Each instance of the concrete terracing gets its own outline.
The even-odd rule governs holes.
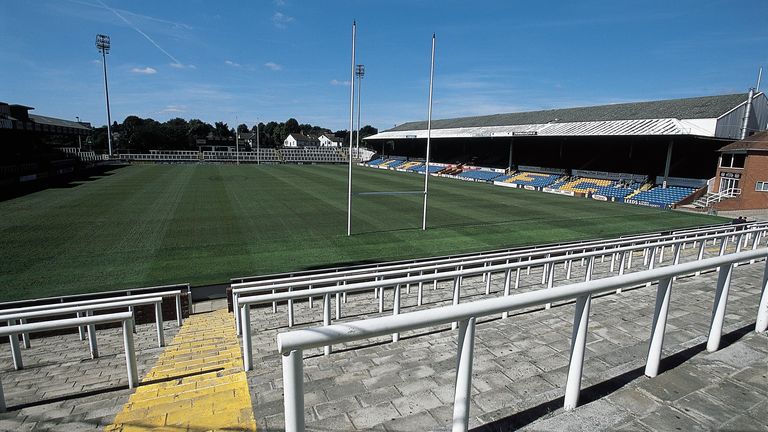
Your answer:
[[[562,410],[574,309],[572,303],[515,312],[508,318],[481,318],[476,331],[470,427],[493,431],[515,429],[538,430],[768,430],[764,420],[768,407],[768,335],[753,333],[765,262],[734,268],[721,351],[708,354],[704,348],[713,304],[716,272],[677,279],[673,284],[661,374],[651,379],[643,375],[655,299],[655,287],[645,287],[597,297],[592,301],[580,407],[568,413]],[[271,307],[253,309],[254,370],[243,374],[232,318],[223,311],[196,314],[179,329],[173,320],[164,323],[170,346],[156,349],[154,325],[138,325],[136,343],[141,385],[135,392],[128,390],[120,329],[98,330],[101,359],[89,360],[87,344],[74,335],[32,339],[33,347],[23,352],[26,369],[14,372],[7,344],[0,352],[0,371],[9,411],[0,415],[0,430],[85,430],[149,428],[162,422],[168,430],[252,429],[254,418],[259,431],[283,430],[282,363],[276,347],[276,335],[287,330],[285,304],[273,315]],[[456,331],[443,327],[405,333],[397,344],[385,338],[334,347],[331,356],[323,356],[321,348],[304,352],[305,412],[308,430],[449,430],[451,421],[456,360]],[[401,313],[451,304],[451,284],[442,282],[436,290],[425,284],[424,306],[416,307],[416,286],[403,290]],[[342,322],[378,316],[378,303],[372,292],[349,295],[342,307]],[[296,329],[322,324],[322,302],[316,298],[313,310],[304,302],[295,302]],[[463,280],[462,303],[485,297],[485,283],[478,277]],[[521,272],[520,292],[542,288],[540,268]],[[607,260],[597,263],[594,278],[609,277]],[[493,276],[491,296],[501,296],[502,275]],[[575,262],[572,281],[583,280],[585,268]],[[391,314],[392,289],[385,292],[385,314]],[[556,285],[566,284],[564,268],[557,266]],[[642,255],[635,255],[632,272],[643,268]],[[683,261],[691,260],[695,249],[687,249]],[[707,251],[707,257],[718,253],[715,247]],[[668,249],[665,265],[672,259]]]

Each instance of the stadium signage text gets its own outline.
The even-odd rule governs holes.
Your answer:
[[[536,131],[519,131],[515,132],[511,132],[511,135],[514,136],[534,136],[538,135],[538,132]]]
[[[603,201],[608,201],[608,199],[606,196],[597,194],[593,194],[592,197],[594,200]]]
[[[567,191],[546,187],[542,189],[542,191],[548,193],[557,194],[569,196],[575,196],[575,193],[572,191]]]

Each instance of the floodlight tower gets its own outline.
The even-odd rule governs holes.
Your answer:
[[[104,81],[106,102],[107,122],[108,150],[110,158],[112,157],[112,146],[111,123],[111,118],[109,100],[108,86],[107,73],[106,54],[108,54],[111,47],[109,35],[97,34],[95,43],[98,50],[102,53],[103,61]]]
[[[361,64],[357,64],[355,71],[355,75],[358,81],[358,108],[357,115],[358,113],[357,124],[357,132],[356,151],[359,157],[360,131],[361,125],[360,121],[361,103],[361,81],[364,76],[365,72],[365,67]]]

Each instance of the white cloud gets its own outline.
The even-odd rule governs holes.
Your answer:
[[[172,67],[179,69],[196,69],[196,66],[192,64],[187,64],[187,65],[177,62],[176,62],[168,64]]]
[[[157,72],[157,70],[151,67],[147,67],[143,68],[135,68],[131,69],[131,72],[135,73],[149,75],[158,73]]]
[[[224,63],[229,66],[236,67],[241,67],[241,64],[238,63],[230,60],[225,60],[225,62]]]
[[[346,80],[342,81],[334,79],[333,78],[330,82],[331,85],[337,86],[341,85],[345,86],[349,86],[350,85],[350,81]]]
[[[181,113],[186,112],[186,105],[167,105],[164,109],[159,112],[160,113]]]
[[[284,0],[274,0],[273,3],[277,6],[284,6],[286,3],[286,1]]]
[[[293,17],[286,15],[280,12],[275,12],[272,18],[272,20],[275,26],[282,29],[287,27],[288,24],[294,21]]]
[[[272,62],[268,62],[264,64],[265,67],[273,71],[278,71],[282,70],[282,65]]]

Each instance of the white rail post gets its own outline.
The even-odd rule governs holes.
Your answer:
[[[421,306],[423,301],[423,281],[418,282],[417,293],[417,306]],[[419,271],[419,276],[423,276],[424,272],[422,270],[420,273]]]
[[[555,264],[554,262],[549,265],[549,266],[547,274],[547,288],[549,289],[553,287],[554,279],[554,274]],[[546,305],[545,303],[545,309],[550,309],[551,307],[551,303],[547,303]]]
[[[566,280],[570,280],[571,276],[572,266],[572,261],[570,258],[567,262],[566,267]]]
[[[483,273],[482,276],[482,282],[486,282],[487,280],[487,273]],[[484,262],[483,264],[483,268],[487,267],[489,263],[490,262]]]
[[[129,306],[128,309],[132,314],[132,319],[131,317],[132,324],[132,328],[131,326],[132,332],[132,333],[136,334],[137,332],[136,324],[135,311],[133,306]],[[130,292],[128,292],[128,295],[130,295]]]
[[[272,302],[273,313],[277,313],[277,302],[275,301]],[[273,289],[271,292],[272,294],[276,294],[276,290]]]
[[[460,302],[460,297],[461,277],[457,275],[454,279],[453,294],[452,304],[457,306]],[[453,321],[451,325],[451,329],[454,330],[458,327],[458,322]]]
[[[681,255],[682,247],[681,243],[679,243],[675,245],[674,250],[673,257],[674,255],[673,261],[673,265],[675,265],[679,264],[680,259]],[[677,281],[677,276],[673,277],[673,281]]]
[[[177,320],[177,324],[180,328],[181,327],[183,323],[182,309],[181,296],[182,295],[178,294],[174,297],[175,301],[176,313]]]
[[[725,253],[727,247],[728,237],[727,235],[722,237],[721,246],[719,252],[719,256],[723,256]]]
[[[625,266],[627,252],[625,251],[621,253],[620,263],[619,266],[618,275],[620,276],[624,275],[625,271],[624,265]],[[622,292],[622,288],[617,288],[616,293],[618,294]]]
[[[549,270],[552,265],[553,264],[547,263],[546,262],[542,268],[542,277],[541,284],[543,285],[547,283],[547,278],[549,274]],[[546,258],[550,258],[550,254],[547,254]]]
[[[314,297],[310,296],[308,298],[308,306],[311,310],[313,307],[313,298]],[[311,293],[312,288],[313,288],[311,284],[309,285],[308,286],[308,291],[310,291]],[[374,291],[375,293],[375,290]]]
[[[662,263],[664,258],[665,246],[663,245],[659,247],[658,262],[660,264]]]
[[[155,304],[155,316],[158,345],[160,347],[165,347],[164,334],[163,322],[162,305],[162,301]]]
[[[459,326],[456,380],[454,402],[452,432],[463,432],[468,430],[472,373],[475,328],[476,318],[472,317],[467,320],[462,320]]]
[[[741,252],[742,248],[742,241],[744,236],[743,232],[738,235],[736,243],[736,248],[735,253],[737,253]],[[740,263],[734,263],[734,267],[738,267]]]
[[[253,369],[252,343],[250,319],[250,305],[246,304],[240,307],[239,312],[241,316],[240,321],[242,329],[242,341],[243,345],[242,349],[243,353],[243,363],[245,372]]]
[[[400,305],[401,289],[399,284],[394,287],[394,290],[393,315],[398,315],[400,312]],[[392,333],[392,342],[398,342],[400,338],[400,333]]]
[[[727,300],[733,266],[732,263],[720,266],[719,269],[717,288],[713,307],[711,323],[709,335],[707,343],[707,352],[715,352],[719,347],[726,308]]]
[[[633,250],[632,250],[628,252],[627,265],[626,269],[628,270],[631,269],[633,256],[635,251]]]
[[[232,295],[232,302],[233,311],[235,318],[236,333],[239,337],[241,334],[240,317],[240,313],[238,305],[238,300],[239,296],[233,292]],[[190,311],[191,309],[191,303],[190,305]]]
[[[438,283],[438,279],[436,277],[435,280],[433,282],[433,290],[437,290]],[[435,269],[435,275],[439,274],[438,273],[438,269]]]
[[[511,269],[507,269],[505,272],[504,285],[504,295],[505,297],[510,295],[511,275]],[[501,317],[502,319],[506,319],[508,317],[509,313],[508,311],[503,311]],[[517,270],[519,276],[519,267]]]
[[[659,368],[662,352],[663,343],[671,295],[671,289],[672,281],[669,277],[659,281],[653,320],[649,347],[645,371],[645,375],[652,378],[658,375]]]
[[[14,368],[15,370],[19,370],[23,369],[23,363],[21,355],[21,350],[19,344],[19,339],[17,334],[10,334],[9,337],[9,341],[11,348],[13,360]],[[10,326],[15,324],[15,320],[8,320],[6,325]]]
[[[26,333],[22,333],[22,344],[25,349],[27,349],[31,348],[31,344],[30,337],[29,333],[25,332]],[[20,318],[20,324],[27,324],[27,320],[26,318],[22,318],[21,320]]]
[[[331,307],[330,294],[324,294],[323,299],[323,325],[328,327],[331,323]],[[325,345],[324,348],[324,355],[328,356],[331,352],[331,345]],[[383,299],[383,290],[381,296]]]
[[[406,294],[409,295],[410,295],[410,287],[411,285],[409,281],[406,285]],[[406,278],[409,279],[411,275],[411,273],[409,272],[407,273],[406,274]]]
[[[706,239],[700,242],[700,246],[698,251],[697,260],[698,261],[699,261],[703,259],[706,243]],[[696,271],[695,276],[699,276],[701,273],[700,269],[699,271]]]
[[[756,325],[756,332],[765,332],[768,328],[768,259],[766,259],[766,264],[762,284],[762,292],[757,314]]]
[[[287,303],[288,323],[288,327],[293,327],[294,323],[294,311],[293,300],[289,299]],[[288,287],[288,292],[292,292],[292,287]]]
[[[303,365],[302,350],[294,350],[282,355],[282,365],[284,381],[284,398],[285,430],[288,432],[301,432],[305,431],[304,410]]]
[[[752,244],[752,249],[753,251],[757,249],[759,241],[760,235],[760,233],[759,232],[754,234],[754,240]],[[750,264],[754,264],[755,263],[755,259],[751,259],[753,260],[750,260]]]
[[[611,256],[609,270],[610,273],[613,273],[615,269],[615,264],[617,253],[612,253]]]
[[[520,267],[519,269],[518,267],[515,272],[515,281],[514,288],[515,290],[519,288],[521,273]]]
[[[647,247],[643,250],[643,264],[644,266],[648,266],[649,250],[651,248]],[[646,242],[646,246],[648,243],[649,242]]]
[[[586,268],[585,278],[585,282],[592,280],[592,276],[594,264],[594,256],[590,256],[588,259],[587,270]]]
[[[487,272],[489,273],[483,273],[485,280],[486,285],[485,286],[485,296],[490,295],[491,291],[491,282],[492,276],[491,272]]]
[[[79,340],[84,342],[85,338],[85,327],[83,326],[79,326],[78,328]],[[76,314],[77,318],[81,318],[85,315],[84,314],[83,312],[77,312]],[[133,308],[129,306],[129,311],[133,312]]]
[[[347,293],[345,290],[342,294],[342,299],[344,304],[348,303],[347,302]],[[345,281],[342,282],[342,285],[346,285],[347,283],[346,279]]]
[[[384,288],[383,286],[379,288],[378,287],[379,293],[379,313],[383,313],[384,309]]]
[[[335,303],[336,307],[335,314],[337,320],[341,320],[341,298],[340,293],[337,292],[335,295]]]
[[[591,299],[591,295],[587,295],[578,297],[575,306],[574,323],[572,333],[572,341],[569,365],[564,401],[564,409],[568,411],[572,410],[578,406],[585,348],[586,343],[589,314]]]
[[[526,275],[530,275],[531,267],[530,265],[529,265],[526,270]],[[528,259],[529,263],[532,259],[532,256],[529,256]]]
[[[129,389],[135,388],[138,383],[138,376],[134,344],[133,331],[134,333],[134,324],[133,319],[128,319],[122,322],[124,345]]]
[[[89,342],[89,346],[92,360],[99,357],[97,341],[95,329],[95,325],[90,323],[87,327],[88,338]],[[88,311],[85,316],[93,316],[93,311]]]

